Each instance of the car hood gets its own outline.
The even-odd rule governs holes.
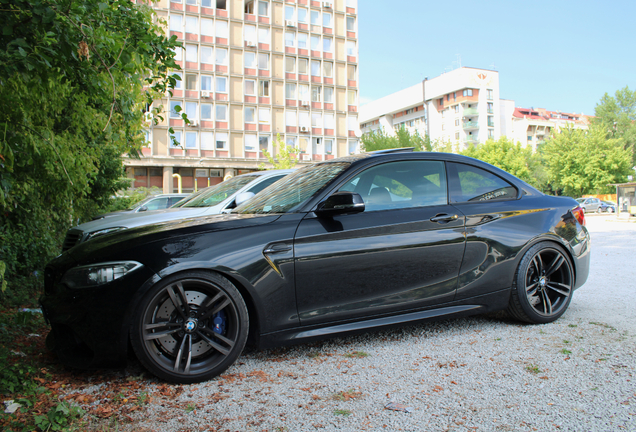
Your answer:
[[[84,232],[92,232],[99,231],[104,229],[117,227],[132,228],[175,220],[201,216],[214,213],[210,211],[214,207],[201,207],[197,208],[173,208],[136,213],[131,212],[121,213],[116,213],[111,216],[106,217],[81,224],[72,229]]]
[[[120,257],[117,259],[126,259],[127,250],[137,249],[155,241],[174,237],[213,232],[267,224],[273,222],[279,218],[281,214],[267,215],[255,215],[222,214],[174,220],[128,229],[97,237],[79,245],[62,254],[59,258],[71,258],[78,264],[88,264],[98,261],[108,261],[111,255]]]

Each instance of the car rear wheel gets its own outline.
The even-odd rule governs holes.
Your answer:
[[[553,243],[543,242],[535,245],[526,252],[519,265],[513,284],[508,310],[513,316],[522,321],[533,323],[548,323],[556,320],[566,311],[570,303],[574,286],[574,278],[572,266],[568,257],[563,248]]]
[[[176,275],[160,282],[145,295],[137,307],[131,330],[131,340],[133,348],[140,362],[152,373],[165,380],[178,383],[191,383],[204,381],[218,375],[230,366],[241,353],[246,343],[249,325],[248,313],[244,300],[234,285],[228,280],[220,275],[204,272],[195,271]]]
[[[600,214],[601,212],[602,214],[603,210],[600,206],[598,207],[597,208],[596,213]]]

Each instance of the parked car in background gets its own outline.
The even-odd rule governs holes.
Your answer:
[[[597,198],[591,197],[587,197],[589,198],[580,198],[576,199],[576,200],[584,211],[585,212],[598,212],[598,210],[601,205],[601,200]]]
[[[70,228],[67,232],[63,246],[62,251],[66,251],[76,245],[105,234],[140,226],[180,219],[218,214],[233,209],[236,205],[252,196],[292,172],[292,168],[285,170],[275,170],[261,171],[240,175],[190,195],[189,198],[179,201],[175,206],[163,210],[147,211],[139,213],[128,213],[101,218]]]
[[[599,207],[600,211],[598,212],[602,212],[615,213],[617,207],[615,203],[608,201],[601,201],[601,205]]]
[[[187,193],[177,193],[175,194],[164,194],[152,195],[147,197],[141,201],[134,204],[127,209],[103,214],[93,217],[93,221],[99,219],[106,217],[124,215],[128,215],[141,212],[165,209],[171,207],[190,195]]]
[[[130,345],[140,362],[152,373],[164,380],[182,383],[200,382],[218,375],[235,362],[249,339],[253,345],[263,348],[422,321],[470,315],[507,309],[517,320],[533,323],[550,323],[566,312],[575,290],[585,283],[589,272],[590,244],[583,210],[572,198],[547,196],[521,180],[487,163],[455,154],[400,151],[396,150],[355,155],[311,164],[278,181],[227,214],[164,222],[104,235],[70,249],[48,264],[45,271],[45,291],[40,300],[51,330],[46,341],[64,364],[86,368],[125,363]]]

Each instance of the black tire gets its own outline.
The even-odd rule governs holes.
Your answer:
[[[138,359],[150,372],[162,379],[177,383],[193,383],[208,380],[222,373],[238,358],[246,343],[249,326],[249,316],[244,300],[234,285],[221,275],[200,271],[191,271],[173,276],[161,281],[144,296],[137,306],[131,328],[131,342]]]
[[[547,323],[555,321],[566,311],[571,301],[574,285],[574,279],[573,268],[568,256],[561,246],[550,242],[543,242],[535,245],[526,252],[519,265],[515,276],[508,308],[508,312],[519,320],[532,323]]]
[[[603,210],[600,206],[598,207],[597,208],[596,213],[599,214],[603,212]]]

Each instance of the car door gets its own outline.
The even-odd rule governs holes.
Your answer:
[[[299,225],[294,241],[297,302],[301,324],[308,325],[397,312],[453,301],[464,250],[464,220],[456,209],[448,204],[445,165],[442,161],[411,160],[385,163],[362,170],[355,174],[338,187],[338,191],[349,191],[359,193],[365,202],[366,209],[362,213],[338,215],[331,218],[318,217],[315,213],[309,213]]]

